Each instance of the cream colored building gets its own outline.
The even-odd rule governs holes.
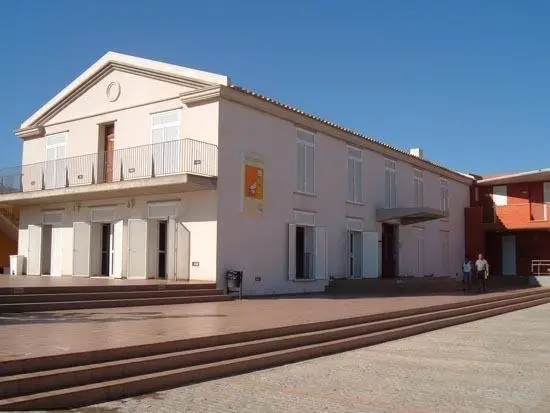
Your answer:
[[[323,290],[330,277],[358,277],[448,275],[459,271],[464,252],[464,208],[468,206],[471,178],[423,159],[421,151],[410,154],[232,84],[225,76],[109,52],[23,123],[16,133],[23,141],[22,168],[0,171],[3,192],[0,203],[21,206],[18,253],[26,258],[26,273],[34,275],[103,276],[123,278],[162,278],[182,280],[211,280],[223,284],[225,270],[243,269],[246,294],[300,293]]]

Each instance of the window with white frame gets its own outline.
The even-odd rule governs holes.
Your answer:
[[[494,186],[492,196],[493,202],[495,206],[503,206],[507,205],[507,188],[506,184],[501,186]]]
[[[414,203],[414,207],[422,207],[424,202],[423,195],[424,195],[423,176],[423,171],[414,169],[414,173],[413,180]]]
[[[154,175],[163,175],[181,172],[182,154],[182,144],[180,134],[180,119],[181,109],[172,110],[150,114],[152,152],[153,157]]]
[[[315,135],[312,133],[298,128],[297,133],[297,191],[309,194],[314,194],[315,187],[314,186],[315,164]]]
[[[359,149],[348,147],[348,201],[352,202],[359,203],[363,202],[362,183],[362,151]]]
[[[448,214],[449,212],[449,187],[448,180],[441,177],[440,182],[440,207],[441,211]]]
[[[396,171],[396,162],[387,158],[385,161],[385,200],[386,208],[395,208],[397,205],[397,190],[396,186],[397,182]]]

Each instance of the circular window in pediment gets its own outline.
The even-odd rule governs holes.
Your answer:
[[[115,81],[116,82],[112,82],[107,86],[106,93],[106,94],[108,101],[112,102],[116,101],[119,97],[121,92],[121,88],[119,83]]]

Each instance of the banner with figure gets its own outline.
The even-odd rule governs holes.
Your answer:
[[[245,156],[244,159],[244,206],[244,213],[248,215],[254,215],[258,216],[263,214],[264,193],[264,165],[262,160],[257,157]]]

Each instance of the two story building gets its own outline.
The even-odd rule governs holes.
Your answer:
[[[485,176],[477,176],[475,184],[471,188],[471,206],[466,211],[466,248],[469,256],[473,258],[481,251],[487,255],[491,268],[491,273],[497,275],[548,275],[550,267],[550,170],[536,170],[526,172]]]
[[[388,277],[456,274],[464,256],[464,208],[469,207],[469,187],[474,179],[424,159],[420,150],[404,151],[230,83],[228,77],[145,59],[109,52],[23,123],[16,133],[23,141],[22,167],[1,171],[2,192],[0,204],[17,206],[21,210],[18,253],[26,258],[26,273],[30,275],[117,277],[212,281],[223,285],[225,270],[243,269],[245,294],[322,292],[330,277]]]

